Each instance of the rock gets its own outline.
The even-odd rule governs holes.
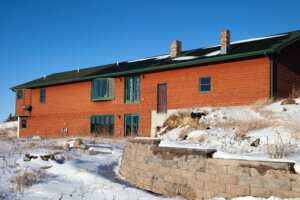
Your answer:
[[[251,146],[256,147],[259,145],[260,141],[260,139],[257,139],[251,143]]]
[[[25,154],[24,158],[22,159],[26,162],[31,161],[30,154]]]
[[[196,118],[200,119],[203,117],[201,116],[206,116],[206,113],[202,112],[196,113],[192,112],[191,115],[192,118]]]
[[[49,160],[49,156],[47,155],[41,155],[40,158],[45,161],[48,161]]]
[[[296,104],[296,101],[293,99],[286,99],[282,101],[281,104],[281,105],[292,104]]]
[[[65,148],[65,149],[69,151],[70,149],[70,144],[66,143]]]
[[[38,157],[39,156],[30,155],[29,158],[32,159],[37,159]]]

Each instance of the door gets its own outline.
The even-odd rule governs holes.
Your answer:
[[[167,83],[162,83],[164,84],[158,84],[157,87],[157,112],[160,113],[166,113],[167,111]]]
[[[135,137],[139,135],[139,130],[140,118],[139,114],[128,114],[124,115],[124,132],[124,136],[128,136]]]

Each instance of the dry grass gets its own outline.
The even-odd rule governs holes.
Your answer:
[[[300,88],[295,89],[297,88],[293,88],[291,93],[290,94],[290,98],[294,98],[292,99],[299,98],[300,96]]]
[[[189,131],[192,130],[202,130],[206,129],[209,125],[208,123],[204,121],[200,121],[200,123],[198,118],[192,118],[190,115],[190,113],[178,113],[172,115],[164,122],[163,127],[168,127],[159,135],[162,135],[173,129],[174,129],[180,126],[189,126]]]
[[[254,119],[253,117],[246,120],[237,120],[230,118],[229,118],[218,123],[218,127],[225,129],[233,129],[235,130],[235,134],[234,139],[239,140],[244,139],[249,131],[253,131],[272,126],[272,122],[268,120],[255,118]]]
[[[275,133],[277,134],[276,139],[274,144],[270,144],[267,137],[267,152],[269,157],[272,158],[277,159],[285,157],[288,158],[294,153],[294,151],[297,146],[298,145],[293,144],[288,141],[283,141],[283,140],[279,132]]]
[[[26,169],[24,172],[12,178],[11,181],[14,190],[20,192],[25,191],[23,190],[31,186],[37,182],[39,180],[45,179],[46,177],[45,173],[41,171],[33,172],[28,172]]]
[[[281,102],[281,105],[294,104],[296,104],[296,101],[295,100],[290,98],[291,99],[286,99]]]
[[[274,102],[274,100],[272,99],[261,99],[257,101],[253,104],[249,106],[253,109],[253,110],[257,112],[258,111],[262,108],[265,107],[265,106],[270,104]]]

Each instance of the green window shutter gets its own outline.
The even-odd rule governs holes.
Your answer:
[[[114,115],[92,115],[90,119],[91,134],[102,135],[114,135]]]
[[[110,100],[113,100],[114,98],[114,79],[109,78],[105,78],[103,79],[97,79],[92,81],[92,87],[91,91],[92,101]]]
[[[211,77],[200,77],[199,80],[199,92],[202,93],[207,93],[211,92]]]
[[[17,93],[17,100],[22,100],[23,98],[23,90],[18,90]]]

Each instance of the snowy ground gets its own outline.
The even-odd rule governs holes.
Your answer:
[[[31,199],[35,200],[46,199],[108,199],[127,199],[131,200],[138,199],[168,199],[168,198],[135,188],[119,175],[119,167],[125,140],[118,140],[95,138],[81,138],[87,143],[105,144],[113,147],[113,154],[82,155],[75,151],[69,151],[62,149],[66,142],[73,143],[67,138],[42,140],[38,138],[26,139],[15,139],[17,122],[0,123],[0,199]],[[214,157],[237,159],[266,160],[280,161],[284,160],[296,162],[296,171],[300,172],[300,105],[296,104],[290,105],[280,105],[281,101],[268,105],[259,104],[245,107],[203,108],[189,110],[176,114],[184,120],[179,126],[167,131],[168,127],[162,127],[161,132],[162,146],[174,146],[186,148],[214,148],[218,150]],[[29,153],[36,156],[55,153],[60,152],[65,162],[44,161],[39,158],[27,162],[23,162],[24,154]],[[195,122],[190,116],[191,111],[204,113],[208,114]],[[242,197],[234,200],[262,200],[262,198]],[[260,143],[256,148],[250,145],[255,139],[260,139]],[[281,153],[283,158],[273,159]],[[279,198],[272,197],[268,200],[279,200]],[[274,151],[277,147],[280,151],[279,153]],[[213,200],[223,200],[221,197]],[[295,101],[300,103],[300,98]]]
[[[124,199],[128,200],[135,199],[168,199],[168,198],[138,189],[124,180],[119,174],[119,169],[120,161],[125,141],[121,140],[98,139],[90,138],[82,138],[87,143],[94,140],[98,144],[105,144],[114,147],[112,154],[82,155],[75,151],[67,151],[62,148],[67,139],[56,139],[42,140],[36,139],[4,140],[0,140],[0,199],[28,199],[32,200],[51,199],[76,199],[86,199],[91,200],[95,199],[112,200]],[[44,161],[39,157],[28,162],[22,161],[26,152],[36,156],[56,153],[60,151],[65,159],[64,163],[51,160]]]
[[[295,170],[300,174],[300,104],[300,99],[296,99],[296,104],[280,105],[281,101],[271,104],[258,103],[252,106],[236,107],[206,108],[193,109],[176,114],[178,118],[182,118],[182,123],[176,128],[166,131],[168,126],[162,127],[160,137],[163,141],[161,143],[162,146],[173,146],[203,148],[213,148],[218,150],[213,156],[217,158],[242,159],[251,160],[291,161],[296,163]],[[190,112],[206,113],[206,116],[202,117],[195,123],[190,116]],[[252,142],[258,139],[261,141],[257,147],[251,146]]]

